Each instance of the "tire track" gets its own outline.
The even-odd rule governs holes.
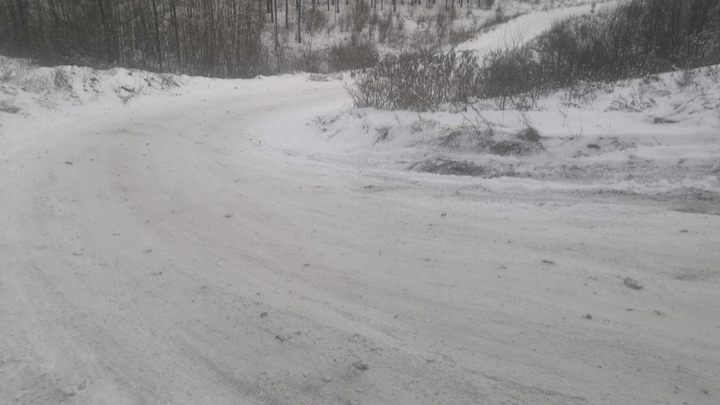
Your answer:
[[[256,404],[261,405],[287,405],[286,404],[265,390],[255,385],[234,376],[208,357],[202,354],[189,344],[176,336],[173,340],[181,349],[183,353],[204,367],[213,377],[217,382],[224,386],[230,391],[237,394],[242,397],[254,400]]]

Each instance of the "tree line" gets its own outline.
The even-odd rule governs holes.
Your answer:
[[[338,14],[342,5],[352,14],[352,8],[386,9],[396,10],[399,3],[408,7],[421,6],[432,7],[437,0],[276,0],[0,0],[0,53],[10,56],[27,57],[44,65],[75,64],[104,68],[118,66],[168,72],[219,77],[248,77],[272,72],[268,66],[273,44],[276,50],[280,47],[278,30],[295,31],[295,41],[302,42],[302,30],[323,8]],[[474,4],[478,7],[490,8],[495,0],[457,0],[458,6]],[[445,0],[445,8],[455,8],[456,0]],[[303,9],[312,10],[303,17]],[[278,9],[283,9],[283,15],[278,15]],[[300,18],[310,18],[307,23]]]
[[[665,72],[692,69],[720,64],[720,0],[628,0],[608,10],[555,22],[550,29],[522,45],[509,44],[504,48],[482,55],[449,53],[439,54],[413,51],[387,56],[377,64],[376,68],[356,75],[350,93],[356,107],[372,107],[380,109],[406,109],[422,111],[437,109],[441,104],[450,103],[461,105],[469,103],[474,99],[489,99],[497,101],[499,108],[535,109],[538,97],[560,88],[583,88],[587,83],[615,81],[643,77],[651,80],[654,75]]]
[[[0,51],[9,56],[29,57],[43,64],[73,63],[99,67],[122,66],[202,75],[228,77],[244,77],[256,74],[262,65],[263,49],[261,37],[267,12],[265,8],[267,0],[254,1],[248,0],[0,0]]]

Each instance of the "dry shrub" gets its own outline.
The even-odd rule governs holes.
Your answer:
[[[478,64],[475,56],[468,52],[458,54],[454,52],[442,54],[434,54],[427,51],[402,52],[399,56],[388,55],[372,70],[357,76],[354,84],[348,89],[357,107],[371,107],[391,110],[404,109],[423,111],[436,109],[439,104],[455,102],[464,102],[476,91],[477,83]]]
[[[379,16],[378,21],[378,40],[382,43],[386,42],[388,38],[392,35],[393,29],[393,16],[391,11],[389,11],[383,16]]]
[[[541,89],[551,89],[568,86],[583,81],[611,81],[654,74],[679,69],[689,69],[720,63],[720,2],[716,0],[634,0],[609,12],[588,15],[556,23],[552,28],[524,47],[502,50],[489,55],[484,62],[485,66],[483,80],[485,84],[483,96],[495,97]]]
[[[691,69],[720,63],[720,0],[633,0],[621,4],[611,11],[595,13],[556,23],[549,30],[523,46],[518,40],[500,50],[487,54],[480,65],[474,56],[454,53],[434,54],[427,51],[406,52],[398,56],[388,56],[372,71],[358,76],[349,90],[356,106],[389,109],[432,110],[444,103],[465,103],[469,97],[499,100],[499,108],[529,109],[535,106],[537,98],[544,92],[585,82],[599,82],[646,76],[679,69]],[[643,109],[647,100],[631,100],[617,103],[621,109]],[[438,33],[444,26],[444,14],[438,14],[436,21]],[[489,25],[510,18],[498,12]]]
[[[328,25],[329,19],[326,11],[325,11],[320,8],[310,8],[303,13],[304,22],[306,32],[312,32],[314,33],[323,31]]]
[[[330,48],[328,55],[329,66],[332,71],[344,70],[360,69],[374,66],[379,61],[379,54],[376,47],[370,42],[357,39],[356,40],[334,45]]]

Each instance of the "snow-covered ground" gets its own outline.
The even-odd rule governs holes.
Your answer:
[[[708,404],[720,404],[720,222],[718,194],[718,82],[713,69],[603,86],[571,98],[563,91],[540,100],[540,108],[529,113],[497,111],[489,101],[456,113],[391,113],[352,109],[344,87],[349,78],[301,75],[235,80],[178,77],[118,69],[103,72],[74,67],[36,69],[17,60],[0,59],[0,364],[0,404]],[[526,129],[536,127],[539,140]]]
[[[563,90],[538,100],[538,106],[531,111],[499,110],[492,101],[464,107],[464,111],[431,113],[387,112],[342,107],[311,118],[304,113],[285,117],[267,128],[268,145],[279,149],[302,153],[323,160],[341,161],[377,173],[402,170],[402,177],[433,179],[438,176],[413,175],[406,172],[453,174],[466,177],[452,179],[458,184],[479,186],[492,190],[508,188],[630,192],[652,195],[672,193],[698,193],[710,196],[716,204],[720,189],[720,66],[685,72],[664,74],[652,80],[642,79]],[[528,139],[527,133],[535,130],[540,139]],[[286,132],[283,127],[296,128]]]

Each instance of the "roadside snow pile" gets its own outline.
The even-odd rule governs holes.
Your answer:
[[[187,80],[187,76],[178,76],[170,74],[158,74],[137,70],[118,68],[102,71],[86,67],[69,66],[47,67],[38,67],[25,60],[12,58],[0,57],[0,112],[17,113],[40,105],[51,109],[63,104],[84,105],[90,102],[120,102],[124,103],[137,96],[163,92],[177,87]]]
[[[720,193],[720,66],[706,68],[608,84],[588,84],[562,90],[537,100],[533,111],[503,110],[498,107],[508,100],[483,100],[468,106],[447,106],[446,112],[422,113],[377,111],[369,109],[338,110],[309,120],[299,116],[283,123],[304,130],[289,137],[278,127],[267,133],[269,145],[279,149],[297,151],[325,160],[341,160],[366,169],[417,172],[469,176],[486,186],[629,191],[643,193],[671,192],[682,188]]]

